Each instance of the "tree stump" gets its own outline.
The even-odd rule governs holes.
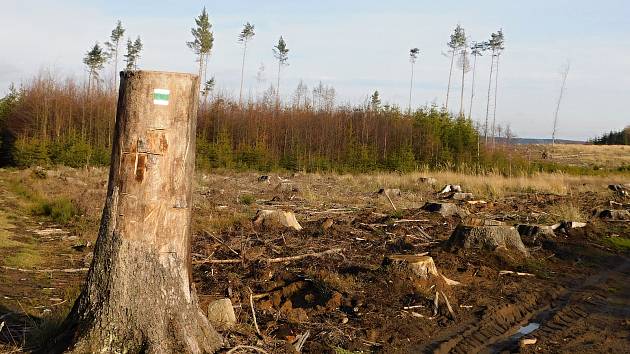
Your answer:
[[[529,253],[522,241],[518,232],[514,226],[468,226],[460,224],[456,228],[446,243],[446,248],[452,251],[459,249],[476,249],[494,251],[498,249],[502,249],[521,256],[528,257]]]
[[[198,102],[198,77],[188,74],[140,71],[122,72],[107,196],[93,258],[84,288],[70,313],[62,325],[61,331],[45,352],[102,353],[198,353],[215,352],[222,344],[222,338],[212,327],[199,307],[191,279],[191,230],[192,182],[195,160],[196,115]]]
[[[415,275],[422,279],[427,279],[431,276],[438,278],[439,274],[432,257],[428,256],[414,255],[390,255],[384,258],[383,265],[399,265],[407,268]]]
[[[297,231],[302,230],[302,227],[297,220],[294,213],[280,210],[258,210],[256,216],[253,221],[255,226],[262,226],[268,228],[287,228],[292,229]]]
[[[464,218],[469,215],[468,211],[460,208],[456,205],[452,203],[444,203],[430,202],[423,205],[422,209],[429,212],[438,213],[444,217],[459,216],[460,218]]]

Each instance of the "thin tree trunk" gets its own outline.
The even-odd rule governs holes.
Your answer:
[[[204,56],[203,54],[199,54],[199,61],[198,80],[198,91],[201,91],[202,89],[203,82],[202,81],[202,77],[204,60]]]
[[[117,71],[118,59],[119,41],[117,41],[116,44],[116,48],[114,58],[114,92],[117,92],[118,88],[117,89],[118,77],[118,69]]]
[[[494,101],[493,112],[492,133],[493,131],[492,141],[493,149],[495,145],[495,141],[496,113],[497,103],[498,89],[498,85],[499,65],[499,61],[500,53],[497,53],[496,67],[495,72],[495,90]]]
[[[239,101],[239,105],[243,106],[242,105],[242,96],[244,77],[244,70],[246,54],[247,45],[247,41],[246,40],[242,43],[244,43],[243,53],[242,62],[241,79],[240,86]]]
[[[484,132],[484,136],[485,144],[489,143],[488,142],[488,124],[490,104],[490,99],[492,83],[492,76],[494,68],[494,51],[491,56],[491,65],[490,76],[488,86],[486,114],[485,117]]]
[[[460,111],[459,115],[464,118],[464,103],[463,105],[464,99],[465,80],[466,62],[466,52],[464,49],[462,52],[462,67],[461,88],[460,107]]]
[[[476,69],[477,55],[474,55],[473,66],[472,78],[471,89],[471,94],[469,110],[469,120],[472,120],[472,112],[473,102],[475,90],[475,83]]]
[[[563,98],[564,93],[566,85],[566,81],[570,67],[571,66],[568,62],[562,74],[562,83],[559,96],[557,102],[556,109],[554,115],[554,121],[552,135],[552,148],[555,144],[555,140],[557,128],[559,110],[562,98]]]
[[[278,64],[278,73],[277,78],[276,97],[277,104],[279,107],[280,99],[280,78],[281,66],[281,62],[279,59]]]
[[[61,327],[61,332],[43,351],[49,353],[69,352],[74,353],[212,353],[222,345],[222,339],[209,323],[199,307],[191,279],[190,256],[192,195],[195,152],[195,132],[199,79],[193,75],[174,73],[134,71],[122,73],[115,136],[109,178],[108,191],[93,259],[83,291]],[[158,88],[171,90],[167,106],[155,104],[151,95]]]
[[[455,52],[453,49],[452,54],[450,66],[448,84],[447,89],[447,93],[445,107],[446,111],[448,111],[448,105],[450,93],[451,82],[453,65],[454,61]]]
[[[413,87],[414,69],[414,63],[411,63],[411,76],[410,85],[409,100],[408,109],[410,115],[411,113],[411,109],[412,93]]]

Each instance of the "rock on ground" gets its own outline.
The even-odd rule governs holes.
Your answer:
[[[226,298],[213,301],[208,305],[208,309],[207,316],[209,321],[215,329],[222,330],[226,330],[232,328],[236,323],[236,316],[230,299]]]
[[[525,257],[529,257],[529,252],[523,243],[519,234],[516,228],[512,226],[468,226],[459,224],[445,245],[451,252],[460,249],[476,249],[492,251],[500,249],[504,249],[508,251]]]

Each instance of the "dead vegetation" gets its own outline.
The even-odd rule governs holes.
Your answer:
[[[197,174],[193,218],[193,273],[202,308],[217,309],[215,321],[225,339],[227,351],[255,347],[268,352],[354,352],[415,352],[449,347],[472,351],[508,340],[516,327],[549,306],[552,299],[561,297],[585,276],[594,275],[593,295],[609,283],[598,283],[597,274],[620,262],[630,225],[592,210],[629,210],[629,201],[606,187],[626,182],[623,176],[599,177],[579,177],[560,174],[543,174],[530,177],[474,176],[425,171],[413,174],[335,175],[330,174],[272,175],[262,179],[254,173]],[[47,318],[57,303],[71,304],[76,295],[66,294],[59,289],[79,287],[85,273],[29,272],[41,270],[83,269],[92,250],[105,192],[106,171],[100,169],[47,171],[44,179],[27,170],[0,172],[3,181],[0,207],[0,251],[21,260],[3,257],[0,284],[2,313],[26,313],[34,319]],[[33,194],[49,200],[66,199],[78,210],[68,223],[58,224],[48,216],[39,216],[28,213]],[[34,327],[14,319],[0,334],[1,341],[12,348],[34,345],[32,340],[20,341],[17,333]],[[500,318],[502,333],[474,344],[452,337],[451,333],[483,332]],[[460,185],[463,193],[472,193],[472,200],[458,200],[440,193],[447,184]],[[546,334],[540,334],[537,345],[555,348]],[[40,257],[35,264],[23,252],[34,252]],[[617,349],[619,342],[607,342],[608,348]],[[7,327],[18,340],[7,339]],[[460,230],[483,230],[468,235]],[[452,211],[440,213],[444,204]],[[40,287],[55,288],[45,294]],[[431,176],[433,184],[420,179]],[[292,186],[277,188],[278,183]]]

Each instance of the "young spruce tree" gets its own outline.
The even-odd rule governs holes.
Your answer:
[[[200,15],[195,19],[196,27],[191,28],[191,33],[193,37],[193,41],[187,42],[187,46],[198,56],[199,67],[198,72],[201,87],[203,87],[206,78],[201,79],[204,72],[204,67],[207,67],[207,61],[210,55],[213,45],[214,37],[213,32],[211,32],[212,25],[210,24],[208,15],[205,6]]]
[[[82,62],[88,67],[89,76],[88,77],[88,92],[90,92],[93,82],[97,82],[99,75],[99,71],[103,69],[104,64],[107,60],[107,56],[105,52],[101,46],[96,42],[94,46],[87,52]]]
[[[278,105],[280,101],[280,77],[281,67],[289,64],[287,62],[288,58],[288,54],[289,50],[282,36],[281,36],[276,46],[274,46],[273,51],[274,56],[278,61],[278,71],[276,91],[276,99]]]
[[[241,32],[238,37],[239,42],[242,43],[243,47],[242,67],[241,74],[241,79],[239,95],[239,104],[243,105],[242,104],[242,96],[244,77],[244,70],[246,54],[247,46],[248,42],[254,37],[255,33],[254,29],[255,29],[254,25],[247,22],[244,26]]]
[[[114,92],[118,89],[117,85],[118,75],[118,58],[120,43],[126,30],[122,26],[120,19],[116,26],[112,31],[110,37],[110,41],[105,42],[105,46],[107,47],[109,58],[113,60],[114,70]]]

